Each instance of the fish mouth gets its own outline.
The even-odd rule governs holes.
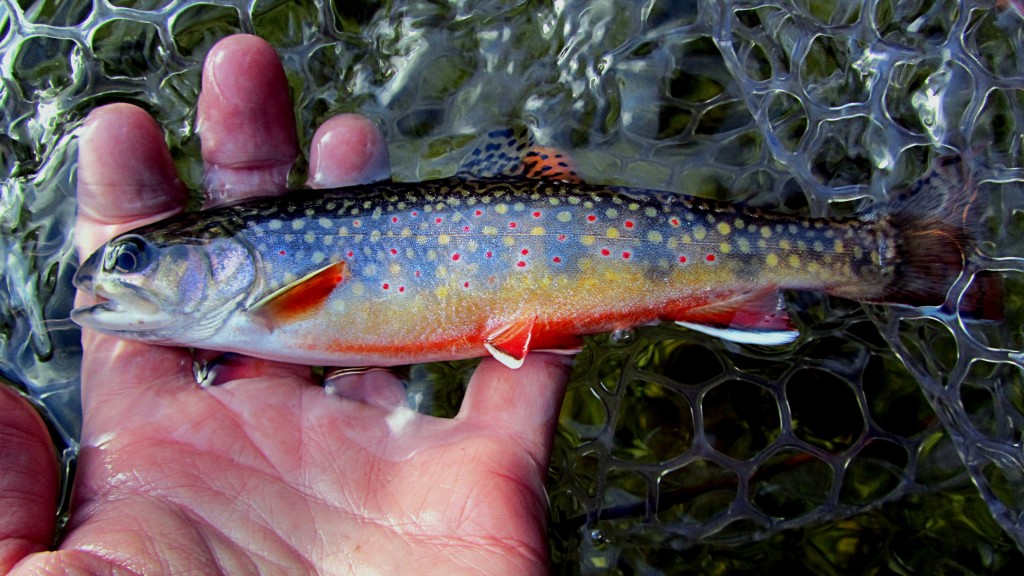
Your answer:
[[[150,298],[136,287],[131,285],[124,285],[117,287],[124,292],[116,295],[102,286],[93,285],[90,290],[78,287],[93,298],[93,302],[73,309],[70,314],[71,320],[81,326],[108,333],[139,332],[147,332],[164,328],[174,323],[173,317],[165,312]]]

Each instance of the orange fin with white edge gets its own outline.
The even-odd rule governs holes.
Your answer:
[[[264,320],[271,329],[317,314],[335,288],[343,282],[347,276],[347,268],[344,261],[338,261],[315,271],[283,287],[252,305],[249,310],[255,316]]]
[[[776,289],[736,294],[713,303],[688,310],[683,316],[672,319],[678,324],[693,330],[738,343],[764,345],[781,345],[791,343],[799,336],[799,332],[793,324],[785,308],[780,294]]]
[[[485,348],[493,357],[506,366],[513,369],[521,367],[525,360],[533,335],[533,330],[538,317],[534,316],[529,318],[518,320],[497,330],[487,337],[484,343]]]
[[[458,175],[465,178],[481,179],[501,177],[511,177],[554,180],[575,183],[582,183],[575,163],[570,156],[554,148],[537,146],[528,129],[521,127],[517,129],[508,128],[492,130],[478,142],[474,150],[464,158],[458,171]]]

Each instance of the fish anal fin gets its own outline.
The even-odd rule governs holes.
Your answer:
[[[793,324],[777,290],[771,289],[762,291],[735,294],[712,303],[688,310],[681,316],[672,318],[676,323],[688,328],[720,338],[740,343],[767,345],[778,345],[790,343],[799,336],[799,332]]]
[[[313,272],[285,286],[252,305],[249,311],[255,316],[262,319],[272,328],[288,324],[317,313],[337,286],[341,284],[347,276],[347,267],[344,261],[338,261]]]
[[[530,343],[533,337],[533,331],[537,320],[536,315],[528,318],[517,320],[500,328],[488,336],[484,343],[485,348],[493,357],[506,366],[513,369],[521,367],[530,349]]]

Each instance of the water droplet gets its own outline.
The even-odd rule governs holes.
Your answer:
[[[634,329],[620,329],[612,332],[610,338],[611,343],[624,346],[631,344],[635,341],[636,337]]]

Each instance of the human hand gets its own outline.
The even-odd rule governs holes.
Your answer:
[[[52,553],[56,468],[46,429],[27,405],[8,390],[0,390],[0,567],[16,574],[48,572],[223,573],[394,573],[525,574],[547,572],[545,472],[568,367],[561,357],[534,353],[520,370],[512,371],[490,358],[483,360],[470,382],[460,413],[452,421],[425,416],[407,409],[401,383],[387,372],[373,372],[331,380],[336,395],[317,385],[308,367],[232,356],[210,389],[196,386],[190,351],[120,340],[83,329],[82,399],[84,419],[70,523]],[[198,115],[211,204],[258,194],[282,192],[297,146],[285,75],[271,47],[253,36],[234,36],[216,45],[207,58]],[[182,210],[186,196],[156,123],[139,108],[118,103],[92,112],[80,139],[77,241],[82,256],[115,235]],[[389,172],[383,135],[365,119],[349,115],[328,120],[314,136],[310,161],[311,187],[344,185],[383,177]]]

